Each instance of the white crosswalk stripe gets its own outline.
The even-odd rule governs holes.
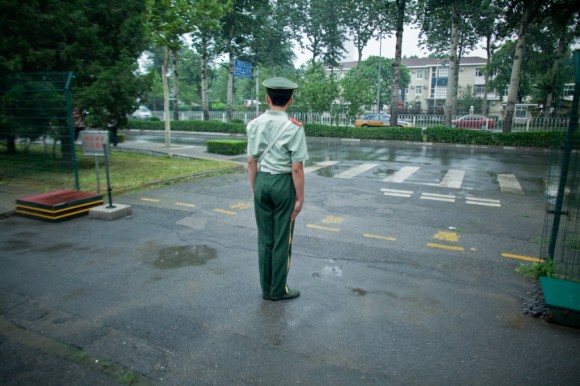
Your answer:
[[[323,162],[317,163],[311,166],[305,167],[304,169],[304,173],[307,174],[318,170],[323,168],[337,164],[340,161],[325,161]]]
[[[355,176],[363,173],[379,165],[377,164],[369,164],[365,163],[357,166],[339,174],[334,177],[338,178],[349,179]]]
[[[389,182],[402,183],[420,168],[418,167],[404,166],[406,167],[403,167],[398,171],[384,179],[385,182]]]
[[[460,189],[466,176],[466,170],[452,169],[447,170],[442,179],[437,183],[438,179],[428,179],[423,178],[423,182],[419,182],[417,177],[413,177],[411,181],[408,180],[417,173],[422,168],[417,166],[404,166],[382,180],[385,182],[392,183],[409,183],[455,189]],[[497,179],[499,186],[501,192],[521,195],[525,194],[522,187],[515,175],[503,173],[497,175]],[[348,179],[358,176],[380,165],[373,163],[364,163],[353,167],[334,175],[335,178]],[[318,170],[338,164],[340,162],[330,160],[317,163],[304,168],[305,174],[311,173]],[[487,206],[499,206],[499,202],[486,202],[473,198],[468,200],[467,204]],[[413,193],[407,191],[383,190],[385,195],[408,197]],[[423,198],[434,200],[436,198]],[[471,186],[466,189],[473,189]]]
[[[465,175],[465,170],[449,170],[446,174],[442,180],[439,185],[442,187],[454,188],[459,189],[461,186],[463,179]]]
[[[523,190],[517,179],[514,175],[510,174],[498,174],[498,180],[501,192],[511,193],[518,194],[524,194]]]

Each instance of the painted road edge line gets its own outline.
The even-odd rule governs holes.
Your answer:
[[[193,204],[184,203],[180,202],[176,202],[175,205],[180,206],[188,207],[193,208],[197,206]]]
[[[214,209],[214,212],[223,213],[223,214],[232,215],[237,215],[237,213],[232,211],[221,209]]]
[[[144,198],[140,198],[141,201],[154,202],[160,202],[160,199]]]
[[[317,229],[331,231],[336,232],[340,232],[340,230],[339,228],[335,228],[322,226],[311,224],[307,224],[307,227]]]
[[[413,191],[398,190],[381,188],[383,189],[380,190],[387,196],[402,197],[410,198],[413,193]]]
[[[439,201],[450,202],[454,203],[455,201],[455,196],[451,195],[444,195],[428,193],[422,193],[421,198],[420,196],[421,199]]]
[[[456,251],[464,251],[464,247],[452,246],[442,244],[430,243],[425,244],[429,247],[434,248],[449,250]]]
[[[508,258],[518,259],[521,260],[533,262],[545,262],[545,260],[543,259],[532,257],[520,255],[506,253],[502,253],[501,256]]]
[[[364,237],[369,238],[384,240],[389,241],[396,241],[396,238],[388,236],[384,236],[372,234],[368,234],[368,233],[363,235]]]
[[[499,203],[490,203],[486,202],[472,201],[468,200],[467,199],[466,204],[473,205],[477,205],[491,207],[501,207],[501,204]]]

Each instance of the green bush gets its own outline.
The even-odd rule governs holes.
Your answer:
[[[246,153],[247,141],[241,140],[209,140],[207,143],[207,151],[211,153],[226,155],[237,155]]]

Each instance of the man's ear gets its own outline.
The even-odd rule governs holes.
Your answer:
[[[294,99],[294,98],[292,95],[291,97],[287,104],[288,107],[292,106]]]
[[[268,105],[270,105],[271,102],[270,97],[267,93],[265,96],[265,100]]]

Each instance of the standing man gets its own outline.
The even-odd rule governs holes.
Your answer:
[[[264,80],[263,84],[267,90],[266,101],[269,108],[264,114],[251,121],[247,126],[248,146],[248,171],[251,189],[253,193],[258,236],[259,271],[263,300],[282,300],[296,298],[301,294],[297,289],[289,289],[286,283],[290,265],[292,240],[294,221],[302,209],[304,201],[304,176],[303,163],[308,157],[305,134],[301,123],[289,117],[287,111],[293,102],[293,90],[299,87],[293,82],[283,77],[275,77]]]

